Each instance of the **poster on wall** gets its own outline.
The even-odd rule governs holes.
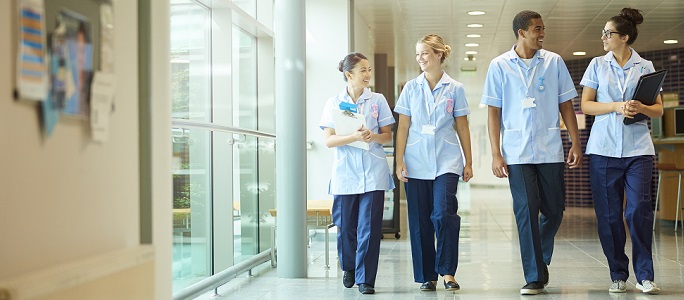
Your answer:
[[[56,52],[60,52],[60,59],[64,60],[63,79],[64,91],[64,99],[61,111],[63,114],[82,117],[87,117],[89,113],[90,84],[93,74],[93,58],[90,25],[89,21],[83,16],[74,12],[63,10],[58,16],[56,34],[63,35],[58,38],[61,41],[50,48]]]
[[[19,42],[17,72],[17,89],[20,99],[43,101],[47,95],[48,85],[48,81],[46,55],[46,42],[44,22],[45,15],[44,8],[44,2],[41,0],[22,0],[19,4]]]
[[[115,34],[113,5],[109,2],[104,2],[100,7],[100,58],[100,70],[104,72],[113,73],[114,71],[114,32]]]

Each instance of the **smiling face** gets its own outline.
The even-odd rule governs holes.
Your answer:
[[[422,71],[426,72],[431,71],[437,71],[441,70],[441,61],[442,53],[436,53],[431,47],[424,43],[416,43],[416,59]]]
[[[349,71],[345,72],[345,76],[347,77],[347,81],[350,86],[356,88],[365,88],[369,86],[371,77],[371,68],[368,60],[363,59],[356,63],[353,69],[349,73]]]
[[[614,25],[612,21],[608,21],[604,27],[604,32],[613,32],[609,34],[610,38],[605,34],[602,35],[601,38],[603,45],[604,51],[614,51],[619,50],[627,46],[628,35],[620,35],[617,31],[616,27]]]
[[[543,45],[543,41],[545,36],[545,29],[543,21],[540,18],[530,19],[530,24],[526,30],[521,29],[518,31],[519,37],[522,41],[527,49],[533,50],[537,50],[542,49]]]

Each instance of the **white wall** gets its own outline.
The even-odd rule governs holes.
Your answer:
[[[109,141],[101,144],[93,142],[89,135],[89,123],[85,120],[60,120],[50,137],[43,136],[40,121],[39,104],[28,101],[15,101],[12,97],[15,72],[16,30],[14,22],[16,12],[15,1],[1,1],[0,6],[0,40],[13,42],[0,43],[0,75],[0,171],[0,211],[4,212],[0,220],[0,235],[3,239],[0,251],[0,281],[13,279],[23,274],[35,272],[81,259],[138,246],[140,238],[139,205],[139,184],[138,63],[138,44],[137,1],[114,1],[115,33],[115,59],[117,88],[115,97],[116,109],[111,115]],[[156,286],[149,282],[144,293],[149,296]],[[145,269],[142,277],[151,280],[149,269]],[[170,229],[170,215],[166,226]],[[166,287],[170,289],[170,280]],[[111,285],[117,282],[106,282]]]
[[[1,86],[0,116],[3,145],[0,150],[2,205],[3,216],[0,227],[3,244],[0,260],[0,278],[14,275],[82,257],[139,244],[139,223],[138,216],[139,194],[138,140],[137,23],[135,17],[124,21],[123,17],[137,14],[137,5],[132,2],[117,2],[115,6],[116,22],[116,67],[117,75],[116,110],[111,116],[109,142],[102,144],[93,142],[89,135],[89,126],[86,120],[61,120],[50,137],[42,136],[38,103],[11,100],[12,90],[6,83]],[[10,40],[10,12],[16,12],[9,7],[13,0],[1,3],[3,14],[1,30],[4,40]],[[1,57],[3,66],[14,66],[15,43],[2,43]],[[14,68],[1,68],[2,82],[11,84]]]
[[[352,52],[359,52],[365,55],[369,60],[372,71],[375,69],[375,62],[373,58],[375,51],[375,37],[371,31],[369,26],[358,11],[354,10],[354,22],[353,26],[354,34],[354,43],[353,47]],[[375,77],[372,75],[370,85],[373,86],[375,85]]]
[[[328,185],[332,168],[333,150],[325,147],[323,132],[318,126],[324,105],[327,99],[340,93],[346,86],[342,74],[337,69],[338,64],[349,51],[349,4],[347,0],[306,0],[306,11],[307,44],[306,53],[306,113],[307,141],[313,142],[313,147],[307,151],[307,199],[332,199],[332,195],[328,195]]]

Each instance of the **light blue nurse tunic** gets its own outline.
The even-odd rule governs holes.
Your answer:
[[[623,68],[618,64],[611,51],[601,57],[595,57],[590,63],[580,83],[582,85],[596,90],[596,101],[602,103],[620,102],[632,99],[640,76],[655,71],[652,62],[641,58],[635,50],[630,48],[632,55]],[[590,134],[586,149],[586,154],[594,154],[616,158],[649,155],[656,155],[646,120],[627,125],[623,124],[624,115],[614,112],[605,114],[596,116]]]
[[[408,173],[407,177],[424,180],[433,180],[437,177],[446,173],[452,173],[463,176],[464,162],[461,146],[454,128],[454,118],[470,114],[464,90],[463,84],[453,79],[443,71],[442,77],[433,90],[431,91],[424,73],[407,83],[402,91],[394,110],[398,113],[411,117],[404,158]],[[423,132],[425,126],[434,126],[434,134],[427,134]]]
[[[395,186],[391,176],[385,153],[381,144],[370,142],[369,151],[347,145],[334,148],[334,160],[332,170],[332,175],[329,185],[329,194],[336,195],[362,194],[370,191],[387,190],[393,189]],[[380,128],[395,123],[394,118],[385,97],[381,94],[372,92],[366,87],[357,101],[357,112],[365,116],[367,128],[376,134],[380,133]],[[354,103],[345,88],[340,94],[327,100],[319,125],[322,130],[326,127],[335,129],[331,113],[332,109],[340,109],[340,102]]]
[[[514,47],[491,61],[484,87],[481,104],[502,108],[501,126],[502,134],[502,154],[507,164],[535,164],[564,162],[564,154],[560,131],[559,104],[578,96],[573,82],[565,63],[558,54],[542,49],[538,50],[533,57],[529,67],[517,55]],[[525,98],[535,98],[531,102]],[[550,78],[546,76],[553,76],[557,78]],[[527,108],[531,104],[536,106]]]

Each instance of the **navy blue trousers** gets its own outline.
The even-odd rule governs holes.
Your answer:
[[[653,217],[651,191],[653,164],[653,156],[642,156],[618,158],[590,155],[590,178],[595,210],[597,218],[599,238],[609,266],[611,280],[627,280],[629,276],[629,260],[624,250],[626,242],[626,234],[623,219],[623,213],[629,230],[632,243],[632,253],[633,265],[637,281],[648,280],[654,280],[652,253],[652,231]],[[626,197],[623,212],[623,204]]]
[[[545,266],[550,264],[553,252],[555,236],[561,224],[565,207],[564,202],[564,163],[549,163],[547,164],[528,164],[508,165],[510,187],[513,199],[513,207],[517,225],[522,263],[526,282],[545,281],[544,270]]]
[[[448,173],[439,176],[434,180],[422,180],[409,178],[405,185],[406,193],[414,278],[415,282],[423,283],[429,281],[436,281],[439,275],[455,275],[458,263],[458,248],[461,217],[457,214],[458,204],[456,196],[459,176],[452,173]],[[435,234],[437,242],[435,247]]]
[[[337,242],[338,255],[340,266],[343,271],[355,270],[355,284],[365,283],[374,286],[378,268],[379,252],[382,233],[382,217],[384,206],[384,191],[373,191],[361,194],[345,195],[334,195],[332,214],[334,224],[338,227]]]

